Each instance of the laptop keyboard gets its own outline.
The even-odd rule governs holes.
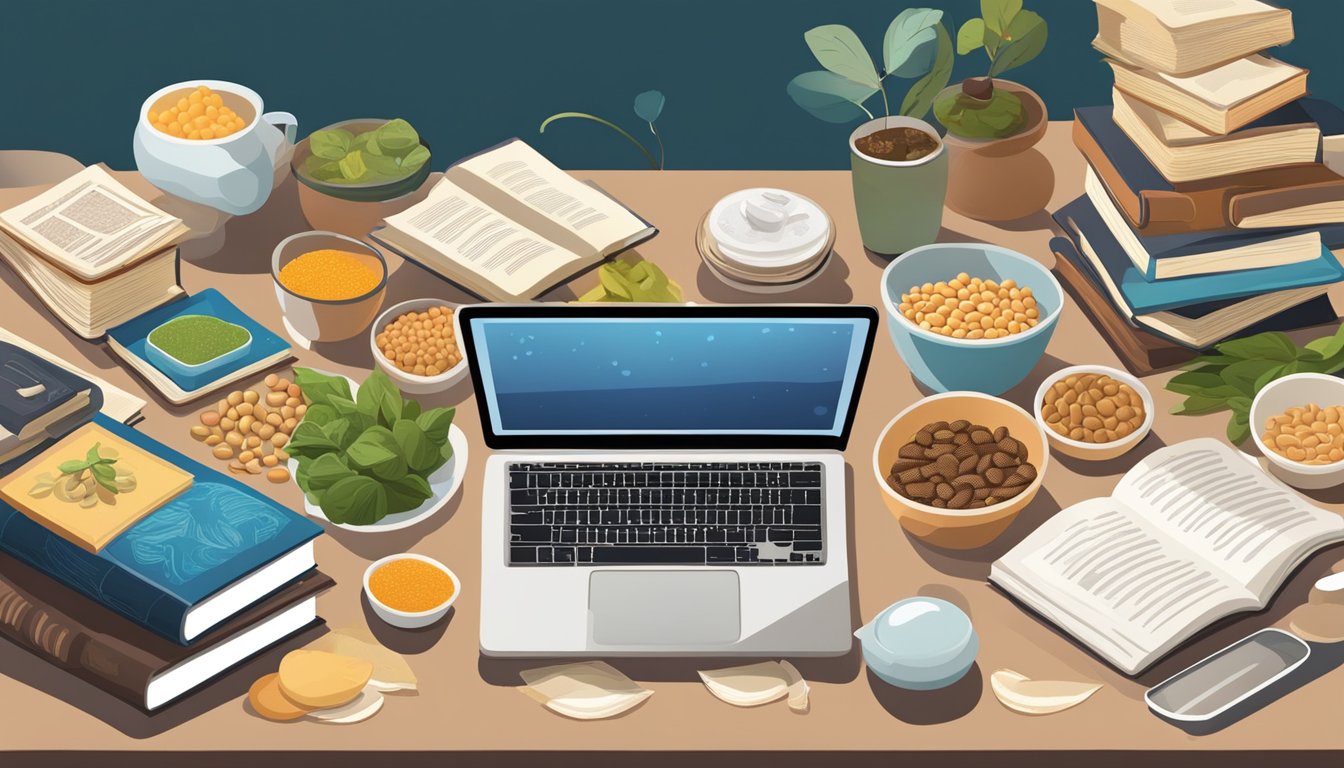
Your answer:
[[[823,465],[813,462],[672,463],[664,462],[541,462],[509,464],[510,565],[771,565],[820,564],[825,561],[822,506]]]

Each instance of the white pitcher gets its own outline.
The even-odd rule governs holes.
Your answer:
[[[133,140],[134,154],[139,172],[151,183],[172,195],[235,215],[251,214],[265,203],[276,181],[286,174],[297,132],[297,119],[288,112],[263,113],[263,101],[255,91],[236,83],[212,80],[196,80],[169,85],[152,94],[142,105]],[[185,94],[203,84],[223,96],[226,104],[250,122],[242,130],[218,139],[196,140],[176,137],[163,132],[151,124],[148,115],[151,109],[167,109],[166,96],[179,93]]]

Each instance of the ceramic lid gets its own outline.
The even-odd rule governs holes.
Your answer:
[[[955,655],[965,648],[974,635],[970,619],[960,608],[944,600],[928,597],[915,597],[900,601],[888,607],[872,623],[871,637],[885,650],[903,659],[934,663],[942,657]]]
[[[727,195],[712,208],[707,220],[708,232],[724,258],[750,269],[774,270],[798,265],[817,258],[830,236],[830,219],[816,203],[801,195],[777,188],[748,188]]]

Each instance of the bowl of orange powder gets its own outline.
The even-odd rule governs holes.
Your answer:
[[[308,349],[313,342],[342,341],[361,334],[372,322],[380,310],[386,289],[388,270],[383,256],[378,250],[359,240],[332,232],[311,231],[293,235],[281,241],[274,250],[272,260],[272,275],[286,330],[295,342]]]
[[[376,614],[387,623],[400,628],[415,629],[429,626],[442,619],[454,603],[461,590],[460,580],[450,569],[434,559],[416,554],[406,553],[385,557],[371,564],[365,572],[363,582],[364,593]]]

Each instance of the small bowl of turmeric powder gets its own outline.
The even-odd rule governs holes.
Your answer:
[[[365,572],[363,582],[364,593],[377,615],[391,626],[407,629],[416,629],[430,626],[443,618],[454,603],[461,590],[461,583],[455,573],[438,561],[418,554],[405,553],[385,557],[371,564]]]
[[[308,347],[314,342],[340,341],[355,337],[367,329],[378,313],[386,291],[388,271],[385,259],[377,249],[359,240],[332,232],[312,231],[288,236],[275,247],[272,259],[272,276],[287,332],[301,346]]]

